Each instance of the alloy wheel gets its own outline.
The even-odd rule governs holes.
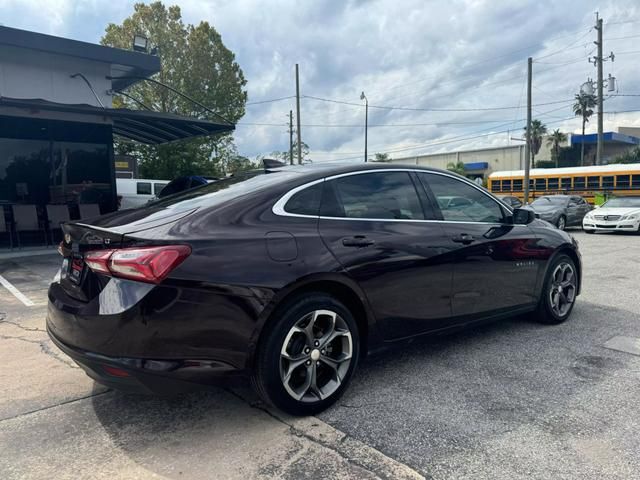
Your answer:
[[[343,318],[332,310],[315,310],[301,317],[289,331],[282,345],[280,356],[280,378],[285,389],[295,400],[303,402],[315,402],[323,400],[335,393],[346,376],[352,360],[353,342],[349,327]]]
[[[564,230],[566,225],[566,221],[564,217],[561,216],[558,221],[557,227],[561,230]]]
[[[551,308],[554,314],[561,318],[568,314],[575,300],[577,290],[575,269],[570,263],[562,262],[555,267],[550,280],[549,296]]]

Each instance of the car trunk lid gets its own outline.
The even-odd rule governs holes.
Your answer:
[[[143,235],[154,229],[177,221],[193,213],[196,209],[183,210],[142,208],[133,210],[117,212],[96,218],[67,223],[62,226],[64,238],[59,251],[63,256],[60,283],[67,294],[77,300],[87,302],[98,296],[109,280],[108,276],[98,274],[88,268],[85,262],[85,255],[89,252],[98,250],[124,248],[128,246],[150,244],[156,242],[146,242],[141,239],[152,235]]]

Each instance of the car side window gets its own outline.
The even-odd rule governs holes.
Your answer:
[[[325,182],[321,210],[321,215],[326,216],[350,218],[405,220],[424,219],[424,214],[414,185],[408,172],[373,172],[362,174],[349,175]]]
[[[142,195],[151,195],[152,193],[152,188],[151,183],[145,182],[137,182],[137,194]]]
[[[497,202],[477,188],[457,179],[442,175],[426,173],[419,173],[418,177],[433,194],[439,206],[443,220],[449,221],[499,223],[504,221],[504,211]],[[464,199],[463,203],[457,199]]]
[[[157,196],[167,184],[168,183],[154,183],[154,194]]]
[[[319,213],[320,204],[322,193],[322,181],[321,183],[315,184],[295,193],[287,202],[284,209],[287,213],[305,215],[317,216]]]

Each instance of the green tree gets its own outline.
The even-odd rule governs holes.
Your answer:
[[[584,166],[584,143],[585,127],[589,120],[589,117],[593,115],[597,100],[596,96],[592,94],[581,93],[575,95],[575,102],[573,106],[573,111],[576,116],[581,116],[582,120],[582,140],[581,145],[580,166]]]
[[[610,163],[619,164],[623,164],[640,163],[640,147],[636,146],[628,151],[614,158]]]
[[[258,166],[245,156],[237,155],[228,159],[225,163],[225,174],[234,174],[245,171],[252,170],[258,168]]]
[[[531,163],[532,169],[535,164],[535,157],[539,152],[542,144],[542,140],[543,136],[547,133],[547,127],[539,120],[535,119],[531,121],[530,145],[531,159]],[[527,127],[524,128],[526,134]]]
[[[271,153],[269,157],[282,161],[288,164],[290,161],[290,154],[289,150],[285,151],[275,151]],[[301,154],[303,163],[312,161],[308,158],[310,150],[309,145],[302,141]],[[294,140],[293,145],[293,163],[297,165],[297,140]]]
[[[231,123],[235,123],[244,115],[247,94],[243,87],[247,83],[233,53],[223,44],[220,34],[208,22],[201,22],[197,25],[183,24],[180,8],[176,6],[165,7],[159,0],[147,5],[140,3],[134,4],[134,13],[120,24],[109,23],[101,40],[101,44],[129,50],[134,35],[139,34],[147,37],[151,46],[157,50],[162,62],[162,70],[154,78],[180,91],[203,104]],[[169,179],[188,174],[215,175],[222,174],[224,161],[237,155],[231,134],[214,137],[202,137],[159,146],[148,146],[117,141],[115,153],[127,153],[136,155],[140,161],[140,173],[148,178],[164,178]],[[203,110],[195,104],[159,85],[143,81],[127,89],[128,94],[154,110],[207,119],[221,123],[221,118]],[[141,106],[127,97],[117,95],[114,99],[114,106],[137,109]]]
[[[549,136],[546,141],[547,145],[551,147],[552,161],[555,162],[555,166],[557,169],[560,155],[561,144],[567,141],[567,135],[556,128]]]
[[[448,163],[446,169],[453,172],[463,176],[465,175],[465,167],[463,162],[461,161],[457,161],[459,162],[452,162]]]
[[[391,160],[391,158],[388,153],[375,153],[373,161],[376,162],[390,162]]]

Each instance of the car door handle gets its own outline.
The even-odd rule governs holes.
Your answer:
[[[353,236],[355,237],[343,238],[342,240],[342,244],[347,247],[365,247],[373,245],[375,242],[372,240],[368,239],[364,236]]]
[[[475,239],[472,235],[463,233],[457,236],[452,237],[452,241],[457,243],[461,243],[466,245],[471,243],[475,241]]]

